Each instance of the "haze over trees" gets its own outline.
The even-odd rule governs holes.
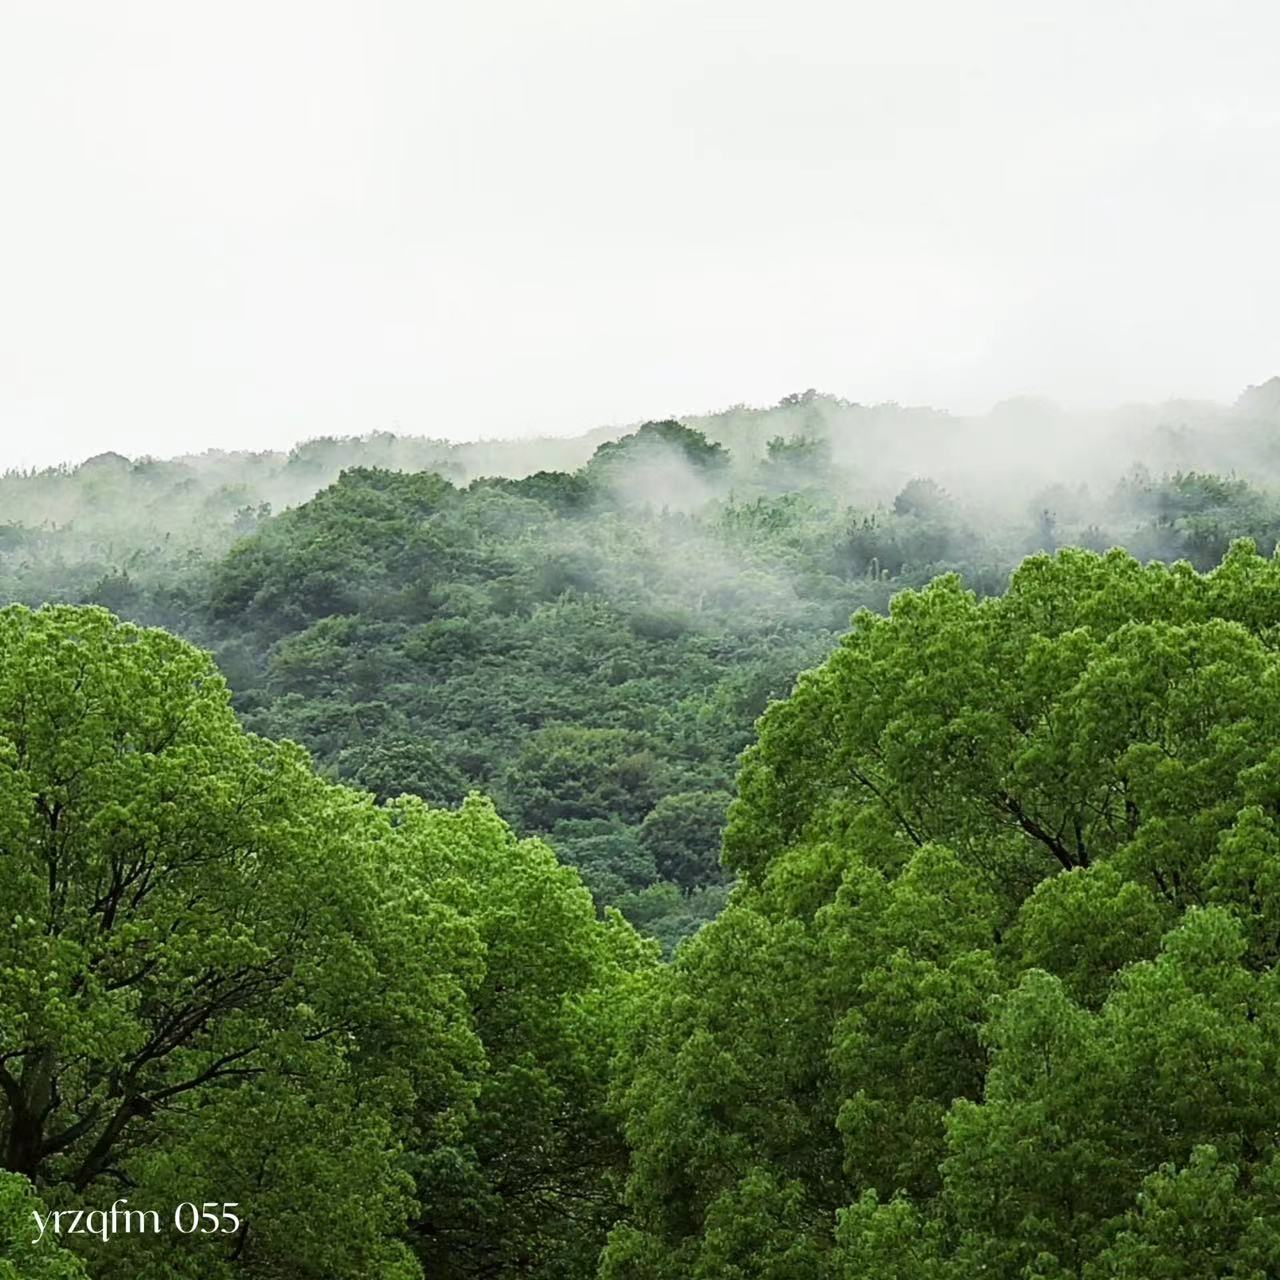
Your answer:
[[[1018,402],[977,421],[799,393],[778,404],[556,442],[561,470],[534,469],[528,442],[467,447],[381,436],[303,445],[291,455],[216,455],[168,463],[117,458],[1,480],[0,737],[0,1277],[514,1278],[632,1280],[1260,1278],[1280,1271],[1275,1134],[1280,1130],[1276,958],[1280,585],[1274,385],[1266,383],[1233,407],[1168,406],[1079,419]],[[31,1211],[108,1206],[121,1195],[145,1209],[208,1200],[241,1204],[245,1226],[232,1236],[28,1242]]]
[[[1268,551],[1280,533],[1271,393],[1254,387],[1233,410],[1183,404],[1074,418],[1037,402],[1009,402],[984,419],[952,419],[926,410],[857,406],[809,390],[775,405],[556,441],[459,445],[387,435],[307,442],[287,456],[213,454],[170,462],[102,456],[82,466],[1,478],[0,586],[9,600],[96,602],[127,618],[168,628],[214,650],[244,721],[257,732],[304,743],[327,772],[386,798],[405,793],[450,806],[478,787],[521,832],[543,834],[583,874],[599,905],[614,903],[669,950],[721,907],[726,878],[718,862],[718,828],[755,717],[829,650],[857,607],[883,610],[894,590],[954,569],[979,593],[999,592],[1022,555],[1071,544],[1212,566],[1235,536],[1248,535]],[[1253,481],[1193,468],[1247,459]],[[532,470],[545,458],[567,460],[571,470]]]

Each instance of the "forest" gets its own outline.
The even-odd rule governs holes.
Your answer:
[[[1262,1280],[1280,1269],[1280,378],[1224,406],[1181,402],[1085,414],[1014,400],[977,419],[801,392],[777,403],[551,439],[467,444],[387,434],[308,441],[291,452],[132,459],[114,455],[0,478],[0,1280],[417,1280],[970,1280]],[[36,1234],[50,1213],[102,1222],[119,1201],[160,1214],[161,1231]],[[237,1207],[231,1230],[174,1229],[175,1206]]]

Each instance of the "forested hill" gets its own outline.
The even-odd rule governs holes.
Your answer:
[[[807,392],[768,410],[732,410],[691,425],[664,421],[617,438],[558,442],[586,459],[577,469],[465,479],[476,448],[377,438],[312,442],[284,460],[266,455],[163,463],[103,457],[81,468],[3,480],[9,523],[0,528],[0,582],[7,600],[97,602],[130,619],[163,626],[213,649],[248,728],[306,744],[326,771],[386,799],[405,792],[447,806],[479,788],[521,832],[544,835],[582,874],[599,904],[612,903],[670,947],[718,910],[726,893],[718,847],[737,762],[764,707],[829,652],[859,607],[882,612],[894,591],[954,570],[980,594],[998,593],[1024,555],[1063,544],[1128,547],[1141,558],[1188,558],[1201,569],[1216,563],[1233,537],[1247,535],[1269,551],[1280,532],[1280,506],[1267,488],[1210,473],[1129,468],[1111,477],[1078,448],[1072,465],[1096,472],[1091,484],[1054,473],[1013,480],[1026,455],[1017,428],[1055,418],[1044,406],[1010,405],[984,423],[889,407],[870,410]],[[1181,410],[1188,420],[1130,413],[1107,464],[1117,470],[1129,445],[1209,457],[1247,451],[1262,464],[1270,444],[1258,392],[1235,411]],[[309,500],[272,516],[265,495],[303,494],[353,462]],[[525,472],[530,458],[509,445],[505,464]]]
[[[952,575],[896,597],[887,617],[864,611],[830,658],[766,713],[740,771],[724,851],[739,880],[724,911],[663,964],[614,912],[600,920],[580,882],[537,840],[519,840],[480,798],[451,813],[403,796],[387,804],[316,777],[302,750],[244,733],[209,656],[161,630],[139,630],[94,607],[0,610],[0,1275],[28,1280],[563,1280],[1263,1280],[1280,1272],[1280,896],[1280,654],[1280,563],[1239,542],[1213,573],[1070,549],[1024,561],[1004,594],[979,600]],[[157,1214],[154,1228],[110,1228],[119,1207]]]
[[[1258,479],[1109,460],[1117,475],[1017,477],[993,454],[965,481],[920,459],[905,481],[887,451],[860,466],[818,397],[799,397],[752,424],[791,423],[756,447],[670,420],[600,441],[576,469],[477,479],[358,464],[287,510],[215,510],[125,459],[6,484],[62,486],[93,515],[2,527],[0,573],[8,600],[83,602],[0,611],[0,1278],[51,1280],[955,1280],[1257,1280],[1280,1273],[1280,752],[1280,506],[1267,468],[1262,409],[1225,415],[1221,435],[1189,433],[1187,449],[1252,448]],[[114,1238],[31,1234],[56,1211],[108,1213],[119,1199],[166,1216],[163,1230]],[[181,1205],[220,1209],[218,1230],[169,1229]]]
[[[1155,475],[1191,471],[1245,474],[1257,483],[1280,482],[1280,377],[1246,390],[1232,406],[1179,401],[1096,412],[1070,412],[1033,399],[1010,399],[981,416],[963,416],[893,404],[863,405],[811,390],[786,396],[770,408],[735,406],[719,412],[681,417],[680,422],[729,450],[736,470],[755,467],[775,440],[820,442],[836,471],[825,476],[826,486],[863,505],[889,501],[908,479],[927,475],[958,496],[998,500],[1003,511],[1059,484],[1108,486],[1139,464]],[[269,511],[299,504],[354,467],[435,472],[461,485],[485,475],[518,478],[543,470],[573,471],[587,464],[599,446],[632,433],[636,427],[616,426],[566,436],[468,442],[389,432],[309,439],[287,452],[207,451],[196,456],[128,459],[113,451],[48,469],[0,473],[0,526],[20,526],[41,555],[62,554],[64,567],[118,566],[122,557],[152,562],[162,549],[152,541],[169,539],[168,549],[220,550]]]

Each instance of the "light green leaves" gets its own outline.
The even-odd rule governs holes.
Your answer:
[[[97,1280],[217,1280],[234,1275],[409,1280],[440,1250],[452,1275],[483,1274],[496,1252],[543,1266],[548,1277],[589,1267],[616,1212],[617,1133],[603,1106],[625,990],[653,958],[618,921],[598,923],[589,895],[543,844],[518,842],[486,802],[450,815],[408,800],[380,809],[369,796],[321,781],[302,750],[245,735],[209,658],[166,634],[123,626],[99,609],[0,612],[0,1140],[0,1157],[61,1208],[108,1204],[126,1186],[133,1203],[169,1214],[180,1201],[237,1202],[246,1225],[234,1236],[185,1237],[170,1231],[122,1241],[75,1240]]]
[[[922,1276],[932,1280],[1108,1280],[1203,1275],[1255,1280],[1275,1272],[1274,1185],[1280,1114],[1280,1023],[1276,742],[1280,737],[1277,568],[1241,545],[1215,575],[1072,551],[1026,561],[1003,598],[978,601],[951,578],[897,597],[888,620],[861,615],[835,655],[768,712],[744,764],[725,849],[745,878],[723,916],[677,959],[652,1014],[637,1030],[627,1096],[633,1227],[612,1240],[609,1278],[689,1275],[710,1249],[730,1275],[765,1276],[781,1256],[826,1278]],[[746,1193],[766,1184],[775,1195],[768,1205]]]

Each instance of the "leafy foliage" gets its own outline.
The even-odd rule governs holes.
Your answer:
[[[547,444],[535,470],[511,448],[374,438],[309,442],[292,453],[155,462],[104,455],[77,468],[1,478],[0,586],[10,599],[94,603],[199,640],[217,657],[89,606],[0,611],[0,1275],[279,1280],[480,1278],[1073,1280],[1277,1274],[1280,767],[1280,562],[1269,558],[1280,532],[1275,496],[1197,458],[1274,460],[1265,387],[1212,427],[1156,426],[1152,462],[1095,491],[1065,475],[1046,487],[985,452],[999,498],[981,502],[945,465],[977,437],[929,411],[851,405],[808,390],[777,405]],[[124,1189],[134,1205],[237,1200],[248,1224],[235,1238],[28,1242],[25,1214],[107,1204]],[[1018,428],[1033,407],[1011,404],[989,425]]]
[[[10,524],[0,530],[0,589],[16,600],[97,602],[141,623],[159,624],[212,648],[235,693],[235,707],[253,731],[304,743],[327,773],[387,799],[404,792],[447,806],[479,787],[525,832],[541,834],[583,871],[597,901],[662,924],[667,944],[697,929],[716,896],[716,840],[703,822],[682,827],[692,843],[678,849],[655,835],[664,807],[635,855],[646,816],[682,796],[706,814],[722,804],[756,717],[830,650],[858,607],[884,612],[893,593],[953,570],[982,595],[1003,591],[1010,569],[1028,552],[1072,542],[1102,550],[1121,541],[1142,559],[1187,557],[1202,570],[1218,562],[1231,537],[1248,534],[1269,550],[1280,532],[1280,513],[1272,496],[1236,478],[1183,467],[1155,479],[1139,466],[1105,490],[1061,479],[1044,489],[1022,476],[996,504],[985,480],[977,497],[963,469],[947,487],[918,466],[982,453],[986,434],[1045,410],[1030,403],[1007,406],[985,426],[886,405],[869,409],[806,390],[770,408],[659,422],[557,442],[457,445],[388,436],[310,441],[286,455],[208,455],[169,462],[104,455],[76,467],[0,478]],[[1196,425],[1127,434],[1149,459],[1230,456],[1231,431],[1215,417],[1210,435]],[[1267,467],[1257,419],[1242,406],[1230,420],[1240,447]],[[583,821],[626,828],[610,845],[578,846]],[[534,470],[558,459],[572,471]],[[683,894],[672,908],[664,883]]]
[[[453,813],[429,810],[412,796],[378,808],[369,796],[319,780],[301,749],[244,734],[210,658],[167,634],[121,625],[102,610],[59,607],[32,613],[16,606],[0,614],[0,915],[11,924],[0,935],[0,1142],[5,1167],[32,1180],[51,1207],[106,1207],[125,1187],[133,1204],[162,1209],[189,1200],[240,1203],[246,1224],[234,1239],[157,1234],[112,1240],[91,1254],[94,1276],[413,1276],[490,1274],[496,1257],[530,1275],[563,1275],[594,1253],[614,1213],[613,1182],[621,1151],[601,1096],[619,996],[649,957],[622,922],[598,923],[589,896],[541,843],[517,840],[483,800]]]
[[[696,1276],[1132,1277],[1270,1275],[1280,1263],[1272,1197],[1280,1107],[1275,878],[1276,742],[1280,727],[1280,564],[1239,543],[1213,574],[1070,550],[1026,562],[1003,597],[979,600],[953,577],[896,598],[888,618],[863,613],[831,659],[767,714],[744,764],[725,849],[743,878],[722,915],[679,953],[635,1032],[616,1085],[632,1150],[629,1223],[615,1229],[601,1272],[610,1279]]]
[[[29,1183],[21,1175],[0,1171],[0,1280],[84,1280],[87,1274],[75,1255],[64,1249],[53,1236],[40,1236],[35,1213],[44,1221],[49,1211],[34,1193]]]

